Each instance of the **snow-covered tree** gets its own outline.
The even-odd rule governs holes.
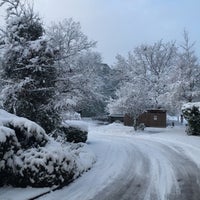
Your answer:
[[[113,68],[112,71],[112,78],[113,84],[115,87],[115,89],[120,87],[119,86],[125,81],[128,81],[130,78],[130,74],[133,70],[133,68],[134,64],[130,63],[130,60],[132,59],[129,59],[131,56],[130,52],[128,55],[128,59],[127,59],[121,55],[119,53],[116,57],[116,63]]]
[[[73,68],[74,61],[76,61],[77,56],[78,56],[83,52],[95,47],[96,43],[95,41],[90,41],[86,35],[82,32],[80,23],[75,21],[71,18],[68,19],[65,19],[61,22],[57,23],[53,23],[47,30],[47,34],[51,41],[52,46],[57,48],[59,50],[58,59],[60,66],[61,70],[65,71],[63,72],[70,71],[72,67]]]
[[[55,95],[56,89],[55,90],[56,85],[57,71],[54,64],[56,52],[53,48],[49,46],[48,42],[43,35],[44,31],[42,23],[39,17],[34,12],[31,6],[25,2],[27,1],[3,0],[1,5],[6,5],[7,7],[6,28],[4,38],[4,42],[3,46],[4,50],[2,62],[3,73],[2,76],[6,85],[1,95],[4,108],[8,111],[16,114],[20,116],[26,117],[38,123],[48,132],[52,131],[58,125],[59,117],[54,108],[54,104],[53,99]]]
[[[115,97],[111,98],[107,107],[110,114],[127,114],[136,120],[140,114],[142,114],[150,105],[150,99],[148,98],[146,81],[144,78],[144,73],[137,71],[138,68],[137,68],[135,60],[134,54],[129,53],[127,59],[120,55],[116,56],[117,61],[116,65],[113,71],[114,79],[116,82],[116,88]]]
[[[148,97],[151,98],[152,103],[153,107],[157,108],[161,106],[162,106],[163,102],[162,101],[162,95],[166,93],[168,90],[168,84],[170,84],[169,76],[172,69],[175,65],[176,51],[175,43],[173,42],[163,43],[163,41],[162,40],[157,42],[152,45],[142,45],[138,47],[134,50],[134,55],[136,70],[135,72],[137,76],[141,76],[142,73],[142,77],[145,81],[146,80],[148,88]]]
[[[116,92],[116,97],[109,102],[108,106],[110,113],[114,112],[121,113],[128,113],[136,119],[146,108],[158,108],[161,106],[165,105],[163,99],[168,90],[169,79],[169,75],[174,64],[176,53],[176,48],[174,43],[163,43],[161,40],[153,45],[141,45],[133,50],[135,51],[129,53],[127,59],[122,56],[117,55],[117,62],[114,70],[118,80],[118,86]]]
[[[109,104],[108,105],[109,113],[114,114],[128,114],[135,119],[141,114],[149,107],[149,100],[146,95],[147,95],[146,90],[145,88],[137,88],[135,84],[137,83],[125,83],[124,85],[119,88],[116,92],[116,99],[111,99]]]
[[[170,83],[168,92],[164,97],[168,111],[172,114],[181,114],[181,107],[183,103],[192,102],[198,101],[200,96],[200,67],[198,59],[196,55],[195,56],[194,45],[196,43],[190,41],[189,35],[187,31],[184,31],[183,37],[184,41],[180,46],[179,50],[177,53],[176,64],[171,71],[170,76]]]
[[[97,113],[102,112],[105,106],[103,102],[104,100],[102,88],[105,86],[104,80],[101,80],[103,75],[99,77],[98,72],[103,65],[102,64],[101,54],[91,51],[91,48],[95,47],[96,42],[89,40],[85,34],[81,30],[80,22],[76,22],[71,19],[66,19],[59,23],[58,24],[54,24],[48,29],[47,34],[51,40],[52,46],[56,47],[59,51],[58,59],[59,73],[57,85],[60,95],[57,105],[60,109],[61,107],[64,112],[72,110],[81,111],[87,115],[94,115]]]
[[[194,46],[195,43],[191,43],[189,37],[188,31],[184,31],[184,41],[182,45],[179,47],[181,48],[180,52],[178,56],[178,60],[177,67],[178,75],[177,80],[178,78],[177,84],[176,91],[179,95],[179,101],[186,102],[191,102],[196,101],[199,96],[200,98],[200,67],[197,56],[195,55]]]
[[[107,76],[109,73],[109,67],[102,64],[102,60],[100,54],[96,52],[86,52],[81,55],[77,60],[75,70],[76,74],[79,75],[79,79],[74,81],[73,85],[78,89],[78,93],[75,95],[80,98],[79,99],[76,106],[76,109],[81,111],[83,115],[88,116],[94,116],[102,114],[104,112],[106,95],[105,93],[106,89]]]

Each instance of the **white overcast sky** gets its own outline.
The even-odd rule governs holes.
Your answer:
[[[115,57],[118,53],[124,55],[124,56],[135,47],[143,43],[151,44],[161,39],[167,41],[176,40],[178,44],[182,41],[182,35],[184,28],[189,32],[191,40],[196,42],[197,53],[200,53],[200,0],[34,0],[35,10],[38,11],[44,22],[47,26],[52,21],[61,21],[62,19],[72,17],[75,21],[79,21],[81,24],[82,30],[89,38],[98,42],[97,45],[96,51],[99,51],[102,55],[104,62],[112,65],[115,61]]]

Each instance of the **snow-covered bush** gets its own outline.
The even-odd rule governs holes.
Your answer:
[[[0,162],[1,162],[5,154],[5,153],[10,152],[14,152],[19,149],[20,146],[16,137],[15,132],[11,129],[6,127],[0,126]]]
[[[0,181],[0,186],[1,186],[6,182],[7,178],[11,176],[12,174],[12,170],[9,166],[8,168],[8,162],[9,164],[13,157],[13,156],[20,147],[20,145],[15,134],[14,130],[11,129],[3,126],[0,126]]]
[[[64,140],[65,142],[78,143],[83,142],[84,144],[87,140],[88,133],[88,129],[86,125],[78,120],[68,120],[60,126],[59,129],[58,129],[53,133],[53,137],[57,138],[59,140]]]
[[[94,155],[89,152],[85,147],[83,143],[75,144],[66,143],[62,144],[49,137],[41,127],[35,123],[25,118],[18,117],[3,110],[0,110],[0,186],[7,184],[20,187],[30,186],[37,187],[49,187],[49,186],[66,184],[78,177],[82,173],[90,168],[94,161]],[[80,135],[78,139],[75,137],[75,141],[80,141]],[[83,136],[82,141],[87,139],[83,139],[87,135]]]
[[[182,106],[182,111],[184,118],[188,121],[187,130],[186,129],[187,134],[192,135],[200,135],[200,102],[195,102],[197,103],[187,103]]]
[[[16,173],[16,170],[13,163],[16,157],[16,154],[30,148],[35,147],[45,146],[45,145],[49,140],[49,138],[41,127],[35,123],[27,119],[20,117],[18,117],[5,111],[0,109],[0,178],[1,182],[0,185],[6,184],[8,183],[12,184],[11,179],[14,180],[14,173]]]
[[[49,141],[49,138],[41,127],[35,123],[29,120],[24,118],[18,117],[5,111],[0,109],[0,171],[1,171],[8,166],[8,161],[9,163],[11,158],[12,160],[13,155],[15,155],[18,150],[23,149],[27,149],[32,147],[36,147],[43,146]]]
[[[37,124],[27,119],[22,117],[18,117],[5,111],[0,109],[0,122],[3,126],[3,130],[6,130],[5,126],[9,128],[7,132],[5,131],[4,131],[6,135],[7,133],[8,135],[9,131],[16,137],[18,142],[21,146],[21,148],[25,149],[33,147],[43,146],[49,141],[49,137],[46,134],[43,128],[42,128]]]
[[[65,151],[55,151],[42,147],[38,148],[33,148],[23,151],[18,151],[16,155],[13,157],[13,161],[9,167],[13,169],[13,173],[11,177],[7,180],[7,184],[11,184],[15,186],[22,187],[29,185],[35,187],[47,187],[55,185],[60,185],[64,183],[67,183],[73,180],[76,172],[76,164],[74,160],[70,154]]]
[[[86,125],[82,122],[81,122],[78,120],[69,120],[65,122],[61,128],[62,132],[63,131],[68,142],[72,142],[77,143],[82,142],[86,142],[88,134],[88,129]]]
[[[70,127],[72,126],[68,127],[62,126],[61,129],[64,133],[66,137],[66,140],[69,142],[79,143],[80,142],[86,142],[87,138],[87,134],[88,134],[87,132],[75,127]]]

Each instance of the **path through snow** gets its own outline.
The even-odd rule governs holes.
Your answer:
[[[160,129],[148,129],[143,133],[135,133],[131,127],[125,127],[121,124],[101,125],[101,126],[90,123],[89,132],[89,138],[88,145],[93,150],[97,157],[97,161],[92,169],[74,182],[61,190],[56,191],[40,198],[40,200],[53,200],[57,199],[62,200],[200,200],[200,138],[185,135],[183,127]],[[0,191],[0,200],[2,194]],[[11,200],[13,198],[6,198]]]
[[[114,124],[105,126],[96,126],[90,127],[90,135],[89,144],[97,156],[97,162],[91,171],[84,175],[79,179],[61,191],[57,191],[52,194],[46,196],[40,199],[54,199],[59,196],[59,199],[82,200],[117,200],[165,200],[169,199],[178,200],[199,200],[200,196],[200,145],[200,138],[196,137],[186,136],[182,128],[154,129],[147,129],[147,133],[139,133],[135,136],[132,128],[123,126],[119,124]]]

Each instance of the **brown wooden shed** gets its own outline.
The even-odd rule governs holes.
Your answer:
[[[159,127],[163,128],[166,127],[166,110],[154,109],[150,109],[152,110],[148,110],[142,114],[138,117],[138,122],[140,123],[144,123],[146,127]],[[127,126],[133,126],[133,120],[127,113],[124,117],[124,125]]]
[[[150,110],[148,110],[141,115],[138,119],[140,123],[144,123],[146,127],[166,127],[166,110],[154,109]]]

